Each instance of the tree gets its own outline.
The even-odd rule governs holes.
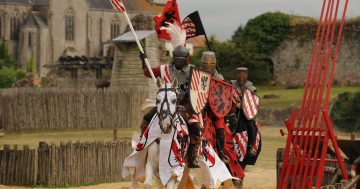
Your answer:
[[[236,31],[234,33],[231,40],[236,43],[239,42],[240,42],[241,39],[244,32],[244,29],[242,25],[240,25]]]
[[[8,88],[12,87],[13,84],[17,81],[21,79],[25,76],[24,72],[21,71],[21,70],[10,67],[4,67],[0,69],[0,88]]]
[[[10,58],[8,54],[8,50],[5,44],[6,43],[0,42],[0,68],[2,68],[4,66],[11,66],[11,63]]]
[[[0,44],[0,88],[8,88],[12,86],[15,82],[21,79],[25,76],[24,72],[19,69],[13,66],[13,62],[10,59],[9,54],[8,56],[8,51],[5,44],[1,43]]]
[[[258,53],[268,55],[270,55],[280,44],[289,30],[290,28],[290,16],[286,14],[278,12],[272,13],[268,12],[249,20],[242,33],[240,28],[235,32],[234,36],[239,35],[236,33],[240,32],[240,39],[235,40],[238,47],[240,47],[249,43],[253,43],[256,44],[254,50]]]
[[[257,83],[257,84],[261,83],[262,84],[268,82],[271,77],[269,65],[268,65],[266,60],[267,56],[264,56],[253,51],[252,50],[256,44],[249,43],[241,48],[237,47],[235,43],[231,41],[220,42],[212,35],[209,40],[211,45],[216,53],[217,63],[220,69],[221,74],[228,80],[235,79],[235,68],[243,66],[248,67],[250,72],[249,75],[249,79]],[[208,50],[204,48],[194,55],[193,60],[200,60],[203,51]]]
[[[359,119],[360,111],[360,92],[354,93],[356,94],[346,93],[340,94],[335,102],[331,111],[330,117],[331,117],[336,127],[343,131],[350,132],[360,132],[360,117]]]

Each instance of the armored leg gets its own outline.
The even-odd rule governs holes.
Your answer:
[[[256,156],[256,152],[254,148],[252,147],[255,145],[256,139],[257,131],[255,123],[256,122],[252,120],[250,121],[245,125],[247,125],[248,137],[248,154],[252,157]]]
[[[225,140],[225,129],[221,128],[223,129],[217,129],[216,132],[217,138],[217,142],[218,154],[220,158],[225,164],[229,163],[229,159],[225,154],[224,150]]]
[[[201,144],[201,128],[199,124],[200,123],[194,123],[189,126],[190,144],[189,149],[187,153],[187,166],[190,168],[200,168],[200,167],[196,159],[199,148]]]

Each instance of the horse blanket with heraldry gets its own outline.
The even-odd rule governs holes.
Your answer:
[[[234,149],[237,155],[238,159],[238,161],[248,165],[254,165],[261,151],[262,142],[261,140],[261,136],[259,128],[259,124],[260,123],[256,122],[256,137],[255,142],[252,146],[255,151],[256,155],[255,157],[251,157],[247,156],[247,150],[249,146],[248,141],[248,134],[247,130],[243,130],[234,134],[234,137],[232,138],[234,145]]]
[[[185,167],[185,163],[186,153],[190,142],[188,134],[188,130],[183,119],[181,118],[177,119],[176,124],[176,129],[172,130],[171,134],[162,134],[160,127],[158,124],[158,117],[155,115],[148,128],[135,146],[131,155],[126,158],[123,165],[122,173],[123,179],[130,175],[134,181],[141,182],[145,180],[145,172],[146,158],[148,147],[160,137],[159,150],[159,169],[160,171],[159,176],[162,183],[165,186],[172,176],[177,176],[177,180],[180,181]],[[205,184],[212,188],[219,184],[219,182],[223,182],[229,179],[234,179],[228,171],[225,164],[218,157],[210,144],[203,144],[201,150],[199,150],[199,154],[202,158],[202,162],[208,166],[202,167],[207,174],[207,180]]]
[[[226,125],[225,128],[225,134],[226,132],[225,141],[225,153],[229,158],[229,164],[227,165],[233,177],[235,177],[239,179],[242,179],[245,175],[243,170],[241,166],[238,161],[238,157],[236,153],[234,148],[234,144],[232,141],[232,135],[230,130]],[[216,138],[216,130],[214,124],[214,123],[210,117],[206,113],[204,120],[204,131],[203,136],[207,139],[205,140],[213,146],[216,147],[217,139]],[[214,149],[217,150],[216,148]]]

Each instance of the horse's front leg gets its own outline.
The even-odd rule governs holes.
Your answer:
[[[179,184],[178,180],[177,182],[177,177],[173,176],[173,178],[172,176],[166,186],[166,189],[177,189]]]
[[[159,148],[158,144],[155,142],[148,147],[148,151],[146,165],[146,178],[144,184],[144,189],[151,189],[152,187],[153,179],[155,175],[155,172],[158,171],[158,164]]]

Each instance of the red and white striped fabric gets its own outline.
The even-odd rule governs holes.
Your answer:
[[[255,122],[257,123],[255,124],[257,128],[257,132],[255,144],[254,143],[253,147],[256,152],[257,153],[258,153],[259,145],[260,147],[261,137],[259,128],[260,126],[259,122]]]
[[[211,74],[200,70],[195,68],[192,68],[191,72],[190,91],[190,102],[192,107],[195,114],[199,114],[205,106],[208,100],[210,85],[211,78]]]
[[[160,67],[160,71],[161,77],[166,83],[170,83],[172,82],[169,71],[169,64],[165,64],[167,65],[161,65]]]
[[[195,123],[199,123],[200,127],[203,128],[204,128],[204,124],[203,117],[202,113],[200,113],[197,115],[194,114],[189,117],[188,122],[190,124]]]
[[[238,159],[241,163],[243,161],[245,157],[247,152],[248,136],[247,131],[244,131],[240,133],[236,133],[233,139],[235,151],[238,157]]]
[[[244,95],[242,105],[243,110],[245,115],[249,120],[254,119],[257,114],[259,105],[259,97],[257,96],[249,90],[247,88],[244,93]]]
[[[123,0],[110,0],[111,4],[112,4],[113,8],[121,12],[121,13],[126,12],[126,9],[122,1]]]
[[[236,104],[241,102],[241,94],[234,86],[233,93],[233,103],[235,103]]]
[[[253,146],[254,149],[257,154],[259,147],[261,139],[260,132],[258,131],[256,136],[256,140],[254,145]]]

